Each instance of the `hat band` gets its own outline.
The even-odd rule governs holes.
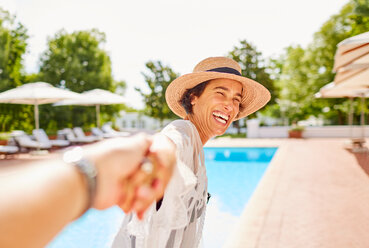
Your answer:
[[[216,72],[225,73],[234,74],[240,76],[241,76],[241,73],[238,71],[232,68],[226,67],[219,67],[217,68],[216,68],[208,70],[206,71],[211,72],[209,71]]]

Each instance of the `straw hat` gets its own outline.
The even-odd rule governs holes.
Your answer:
[[[209,80],[222,78],[235,80],[241,83],[243,87],[242,105],[245,109],[241,110],[235,119],[235,121],[251,114],[263,107],[270,99],[270,93],[264,86],[255,81],[241,75],[241,69],[238,63],[230,58],[222,57],[211,57],[203,60],[195,66],[193,72],[179,77],[170,83],[166,91],[165,98],[166,96],[166,101],[170,109],[177,115],[183,118],[186,116],[186,112],[180,103],[182,97],[186,90],[190,89],[201,83]]]

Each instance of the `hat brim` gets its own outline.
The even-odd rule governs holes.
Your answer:
[[[245,77],[227,73],[213,72],[195,72],[180,76],[169,84],[165,95],[166,101],[170,109],[179,117],[183,118],[187,115],[185,110],[179,102],[186,91],[190,89],[203,82],[215,79],[231,79],[237,81],[241,83],[243,87],[243,95],[241,104],[245,108],[236,116],[235,120],[243,118],[255,112],[265,106],[271,97],[270,93],[264,86],[257,82],[251,79]]]

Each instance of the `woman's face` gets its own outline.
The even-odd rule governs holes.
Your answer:
[[[236,81],[229,79],[214,79],[209,82],[200,97],[194,97],[191,102],[193,108],[193,112],[190,119],[194,122],[200,133],[200,136],[205,137],[208,139],[214,136],[223,134],[236,117],[239,112],[239,109],[242,97],[242,84]]]

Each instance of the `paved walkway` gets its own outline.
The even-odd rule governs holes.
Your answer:
[[[280,146],[253,196],[246,207],[241,218],[241,223],[238,227],[236,232],[229,237],[226,247],[259,248],[312,248],[316,247],[333,248],[340,248],[369,247],[369,176],[369,153],[359,154],[354,154],[343,148],[344,139],[314,139],[256,140],[228,140],[214,139],[208,146],[225,146],[229,145],[242,146],[257,146],[261,145]]]

